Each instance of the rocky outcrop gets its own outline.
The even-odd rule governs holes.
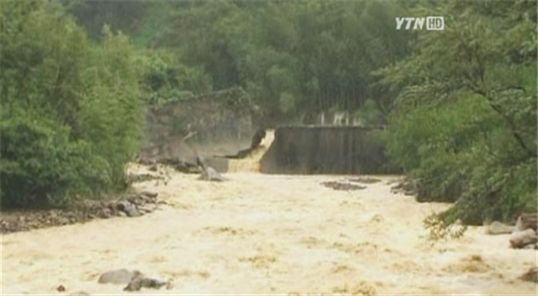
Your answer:
[[[206,159],[215,155],[231,155],[248,146],[256,129],[252,119],[257,109],[248,95],[241,88],[232,88],[202,95],[183,101],[174,102],[150,109],[147,114],[146,134],[143,148],[140,155],[141,160],[148,161],[168,162],[177,166],[181,169],[188,170],[195,161],[196,157]]]

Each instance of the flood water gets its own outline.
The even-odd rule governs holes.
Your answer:
[[[56,286],[66,286],[65,295],[79,290],[92,294],[105,293],[122,294],[123,286],[97,284],[100,273],[119,268],[137,269],[147,274],[174,281],[172,290],[141,290],[141,294],[162,293],[276,293],[280,294],[341,293],[361,295],[404,294],[422,295],[459,293],[484,295],[513,294],[536,294],[536,285],[516,278],[536,264],[536,251],[509,249],[508,235],[490,236],[485,234],[483,227],[471,227],[461,239],[431,245],[425,238],[426,234],[422,221],[429,215],[444,209],[449,205],[436,203],[417,203],[413,197],[390,193],[390,186],[399,176],[378,176],[379,182],[364,185],[366,189],[351,191],[338,191],[322,186],[320,182],[344,180],[345,176],[307,176],[265,175],[253,172],[240,172],[225,174],[229,181],[220,183],[200,181],[194,176],[170,171],[170,180],[166,185],[161,181],[138,182],[137,187],[156,191],[170,204],[151,214],[135,218],[116,218],[4,235],[2,245],[2,285],[4,294],[34,293],[57,294]],[[145,167],[134,165],[129,169],[139,172],[147,172]]]

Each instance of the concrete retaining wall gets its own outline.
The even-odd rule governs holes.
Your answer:
[[[275,129],[275,138],[271,146],[261,161],[261,172],[279,174],[375,174],[396,173],[395,168],[390,168],[383,144],[379,139],[380,128],[345,126],[336,127],[326,126],[288,126]]]

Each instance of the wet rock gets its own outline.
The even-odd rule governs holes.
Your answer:
[[[494,221],[486,227],[486,234],[495,235],[505,234],[509,234],[513,232],[514,228],[513,226],[510,226],[497,221]]]
[[[391,192],[397,194],[403,194],[408,196],[411,195],[416,195],[417,192],[415,184],[411,181],[406,179],[406,180],[401,181],[396,185],[392,187],[391,188]]]
[[[158,167],[156,163],[152,163],[154,164],[151,164],[148,168],[149,171],[156,172],[158,171]]]
[[[105,208],[99,211],[99,217],[102,218],[106,219],[111,218],[112,214],[112,212],[109,208]]]
[[[117,269],[119,270],[114,270],[106,272],[101,275],[98,280],[98,283],[105,284],[127,284],[131,282],[133,278],[138,277],[143,275],[140,271],[136,270],[131,271],[126,269]]]
[[[140,216],[140,214],[137,210],[135,206],[131,203],[127,201],[120,201],[119,203],[118,201],[116,208],[120,211],[124,212],[128,217],[133,217]]]
[[[225,178],[213,168],[211,167],[207,167],[207,168],[203,170],[199,178],[201,180],[208,181],[212,181],[221,182],[226,180],[226,178]]]
[[[158,195],[158,193],[153,191],[143,191],[139,194],[142,196],[148,197],[151,198],[156,198]]]
[[[129,174],[127,178],[127,183],[129,183],[129,184],[142,182],[154,180],[163,180],[165,179],[161,176],[150,174]]]
[[[127,201],[136,207],[137,207],[144,204],[145,202],[145,201],[142,197],[136,196],[138,197],[133,197],[128,199]]]
[[[169,285],[170,283],[156,279],[150,278],[145,276],[141,274],[139,274],[131,279],[127,286],[124,289],[124,291],[139,291],[141,288],[145,288],[160,289],[161,287]]]
[[[173,281],[168,281],[165,288],[168,290],[170,290],[174,288],[174,286],[172,282]]]
[[[350,182],[354,182],[366,184],[372,184],[380,182],[381,180],[376,178],[363,176],[362,177],[354,178],[349,179]]]
[[[529,244],[525,246],[524,245],[523,249],[531,249],[533,250],[538,249],[538,244]]]
[[[59,225],[65,225],[69,224],[69,219],[65,217],[61,217],[57,219]]]
[[[531,268],[525,273],[521,276],[520,277],[521,280],[534,282],[537,283],[538,283],[538,267],[535,267]]]
[[[150,213],[154,211],[155,209],[155,207],[150,205],[144,205],[139,207],[138,206],[138,211],[141,213]]]
[[[530,244],[535,244],[538,242],[538,238],[536,232],[532,229],[527,229],[523,231],[514,232],[511,236],[509,241],[512,248],[522,248]]]
[[[336,190],[348,191],[353,190],[361,190],[366,188],[365,186],[357,185],[343,182],[333,181],[325,181],[327,182],[322,182],[321,185]]]
[[[528,229],[532,229],[536,231],[537,231],[538,223],[538,214],[528,213],[522,213],[518,218],[515,227],[516,231],[522,231]]]
[[[145,191],[141,193],[133,193],[118,201],[85,201],[75,207],[69,209],[59,210],[55,209],[4,213],[0,217],[0,233],[6,233],[31,230],[45,227],[65,225],[76,223],[89,221],[96,218],[105,219],[120,216],[136,217],[157,210],[159,205],[167,203],[157,198],[158,192]]]

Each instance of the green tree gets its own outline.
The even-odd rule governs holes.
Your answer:
[[[120,34],[116,35],[105,29],[103,41],[95,46],[89,42],[83,29],[76,25],[57,2],[29,1],[5,1],[0,3],[0,22],[2,26],[0,57],[0,69],[1,108],[0,117],[1,159],[0,164],[2,204],[8,206],[57,204],[63,204],[78,198],[97,197],[109,191],[124,187],[125,164],[137,153],[138,142],[143,124],[143,104],[139,83],[141,70],[139,66],[137,52],[130,46],[126,37]]]
[[[400,91],[396,109],[393,113],[389,131],[389,149],[394,157],[416,179],[421,199],[428,200],[450,199],[456,202],[455,207],[441,215],[448,223],[460,219],[467,223],[481,223],[485,220],[496,219],[510,220],[521,211],[536,211],[536,101],[536,30],[535,5],[524,0],[513,5],[500,1],[494,3],[450,1],[441,8],[441,15],[447,16],[447,29],[441,32],[425,32],[419,36],[414,55],[380,72],[386,84]]]

